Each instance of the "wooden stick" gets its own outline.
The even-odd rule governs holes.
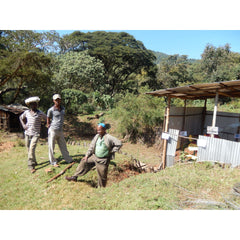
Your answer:
[[[64,172],[75,164],[75,162],[73,162],[70,164],[65,168],[58,174],[53,177],[46,182],[48,183],[52,181],[60,176],[64,173],[66,173]]]

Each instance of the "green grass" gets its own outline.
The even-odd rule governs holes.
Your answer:
[[[117,177],[126,174],[125,164],[131,160],[128,155],[117,154],[113,164],[109,165],[109,178],[107,187],[102,189],[95,188],[97,181],[97,174],[95,170],[90,171],[88,174],[78,179],[78,183],[65,181],[65,176],[74,174],[77,164],[76,164],[63,175],[49,183],[47,181],[67,166],[64,161],[60,162],[60,168],[54,168],[53,172],[47,174],[44,170],[50,167],[48,164],[48,147],[44,141],[39,142],[36,151],[38,164],[36,173],[31,174],[27,167],[27,156],[25,147],[23,147],[19,140],[10,140],[14,142],[15,146],[8,150],[0,152],[0,182],[1,186],[0,193],[1,198],[0,203],[0,210],[19,210],[23,209],[40,210],[69,210],[73,209],[84,210],[156,210],[161,209],[165,210],[178,209],[233,209],[226,202],[224,198],[228,200],[236,205],[240,206],[240,198],[232,194],[232,188],[234,184],[240,181],[240,174],[239,169],[222,168],[217,165],[212,165],[208,163],[194,163],[188,164],[180,163],[157,173],[146,173],[137,175],[129,174],[129,178],[121,178],[120,182]],[[83,144],[80,145],[68,146],[68,151],[78,163],[87,149]],[[192,202],[200,199],[224,204],[222,206],[216,205],[197,204]],[[56,157],[60,157],[60,151],[56,145]],[[127,151],[131,153],[131,146],[128,145]],[[145,156],[143,160],[139,154],[140,160],[144,162]],[[132,145],[133,153],[136,146]],[[2,143],[7,140],[0,139]]]

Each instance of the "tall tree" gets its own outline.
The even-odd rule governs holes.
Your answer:
[[[139,74],[143,69],[148,72],[154,65],[155,56],[151,51],[147,50],[141,42],[136,40],[133,36],[128,34],[124,32],[116,33],[118,32],[111,32],[97,31],[93,32],[83,33],[77,31],[69,35],[64,36],[60,42],[61,52],[74,51],[82,51],[87,50],[90,55],[95,57],[102,61],[104,65],[105,69],[105,93],[113,96],[117,93],[125,90],[129,88],[128,80],[131,78],[132,74]]]
[[[99,60],[95,58],[90,56],[86,51],[82,52],[66,52],[68,53],[58,55],[55,60],[54,74],[53,81],[55,85],[55,90],[60,92],[64,89],[77,89],[85,92],[98,91],[103,92],[104,82],[104,68],[103,63]]]
[[[25,95],[40,93],[44,89],[46,90],[44,86],[50,81],[51,77],[51,57],[44,52],[44,48],[41,43],[42,39],[42,35],[40,33],[36,33],[32,31],[2,31],[0,37],[0,102],[5,103],[11,103],[15,102],[21,92]]]
[[[171,88],[176,87],[184,83],[186,84],[186,83],[190,81],[189,77],[188,68],[190,64],[187,59],[187,55],[181,55],[175,54],[177,55],[170,55],[159,64],[158,79],[158,80],[164,88]]]
[[[230,45],[228,44],[222,47],[217,48],[213,46],[208,44],[204,50],[201,61],[202,70],[205,74],[205,80],[209,82],[209,81],[214,82],[227,81],[232,80],[239,79],[240,75],[240,54],[238,53],[234,53],[230,51]]]

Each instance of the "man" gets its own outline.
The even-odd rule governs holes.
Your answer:
[[[122,145],[121,141],[114,137],[106,133],[106,128],[105,124],[101,123],[100,123],[97,128],[97,135],[94,137],[84,158],[83,158],[78,166],[74,175],[70,177],[66,177],[66,180],[71,181],[77,181],[78,176],[82,176],[84,175],[95,166],[98,174],[98,187],[105,187],[107,182],[107,178],[108,168],[110,161],[114,156],[115,152],[116,152],[120,149]]]
[[[48,133],[49,156],[50,164],[54,166],[55,167],[59,167],[59,166],[55,157],[54,158],[54,154],[55,142],[57,141],[59,147],[62,155],[64,159],[67,163],[69,163],[73,162],[73,159],[71,158],[67,149],[66,143],[63,132],[63,125],[64,119],[65,109],[61,104],[61,96],[58,94],[54,94],[53,97],[54,106],[53,106],[48,110],[47,115],[47,127],[49,128]]]
[[[26,105],[28,105],[30,109],[25,111],[24,113],[20,115],[19,119],[20,119],[21,124],[25,131],[25,141],[28,153],[28,167],[30,170],[32,174],[36,171],[35,167],[37,164],[35,153],[35,151],[40,134],[41,124],[41,123],[43,119],[46,123],[47,117],[42,111],[41,111],[37,109],[40,98],[36,96],[37,97],[31,97],[25,100]]]

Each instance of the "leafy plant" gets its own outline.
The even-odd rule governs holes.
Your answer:
[[[88,99],[86,95],[82,92],[78,90],[74,89],[66,89],[62,91],[62,95],[65,106],[68,113],[82,113],[84,105],[83,104],[87,103]]]
[[[136,95],[131,93],[127,93],[123,100],[119,100],[117,107],[113,110],[113,114],[114,118],[118,121],[118,129],[120,133],[124,136],[128,135],[132,141],[134,141],[143,134],[157,126],[161,124],[163,120],[163,116],[165,107],[164,99],[160,98],[155,98],[144,94]]]

